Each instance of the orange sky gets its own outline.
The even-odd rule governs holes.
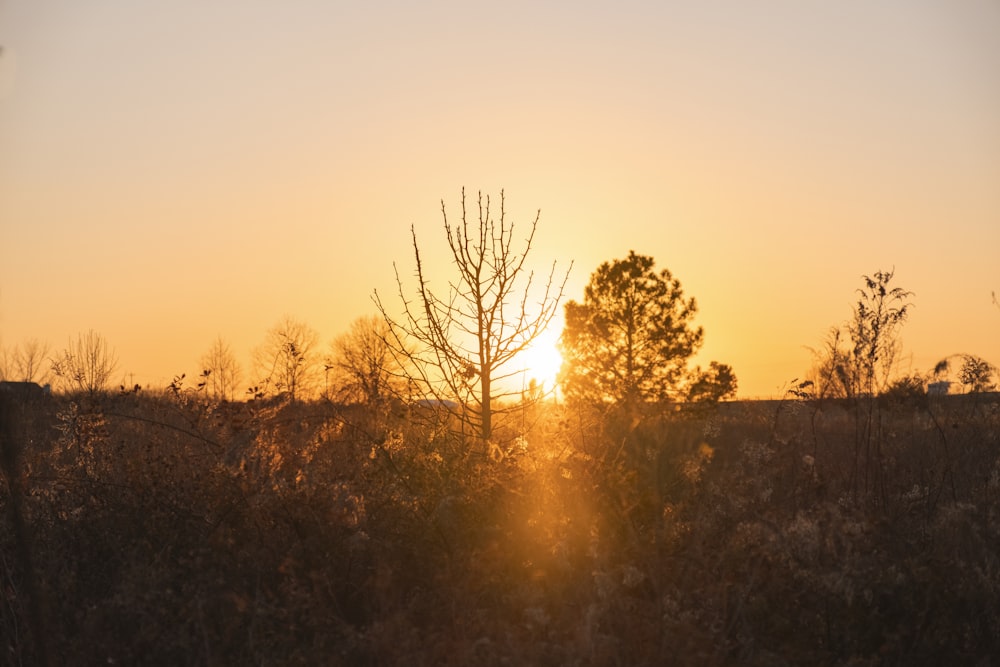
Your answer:
[[[439,201],[457,209],[460,189],[507,192],[509,213],[524,224],[542,209],[534,266],[575,261],[568,297],[579,300],[591,270],[634,249],[670,269],[699,304],[706,340],[702,358],[732,364],[744,396],[774,395],[806,369],[827,328],[847,319],[860,275],[895,266],[898,285],[915,292],[915,310],[902,332],[909,370],[926,371],[945,355],[968,351],[1000,364],[1000,312],[989,296],[1000,289],[1000,7],[994,0],[842,2],[568,3],[388,3],[0,0],[0,344],[39,338],[58,348],[79,331],[103,332],[136,382],[163,386],[176,373],[196,374],[198,359],[221,334],[244,359],[284,313],[305,321],[329,341],[358,316],[375,312],[370,293],[393,290],[392,261],[410,272],[409,225],[414,224],[428,254],[444,258]]]

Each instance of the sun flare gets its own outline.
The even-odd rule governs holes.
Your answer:
[[[556,385],[556,379],[562,363],[562,358],[557,347],[559,332],[548,330],[539,336],[517,359],[517,366],[522,369],[519,374],[520,378],[523,382],[522,390],[528,388],[533,379],[546,392],[552,391]]]

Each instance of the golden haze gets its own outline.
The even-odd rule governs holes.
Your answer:
[[[373,7],[179,2],[141,8],[121,0],[74,5],[15,0],[0,5],[0,333],[4,346],[39,337],[58,348],[71,336],[93,327],[118,348],[122,370],[139,382],[163,386],[177,373],[197,374],[197,359],[220,334],[244,359],[285,312],[307,322],[327,341],[373,308],[371,291],[393,292],[393,260],[407,278],[412,262],[407,229],[413,223],[429,256],[442,247],[439,200],[457,206],[460,187],[507,192],[511,216],[525,222],[542,208],[535,269],[576,261],[566,295],[576,300],[594,267],[634,250],[655,257],[698,301],[707,341],[698,362],[714,359],[733,365],[744,396],[773,395],[805,371],[827,328],[846,320],[862,274],[895,267],[898,284],[915,292],[915,309],[903,332],[905,370],[927,370],[948,353],[971,352],[1000,364],[1000,312],[989,297],[1000,285],[1000,123],[1000,6],[986,2],[953,5],[892,1],[874,6],[773,4],[767,14],[740,3],[548,7],[514,4],[497,13],[463,5]]]

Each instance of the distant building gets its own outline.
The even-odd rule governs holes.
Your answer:
[[[9,396],[21,399],[27,399],[45,396],[51,393],[49,385],[42,386],[34,382],[26,382],[0,381],[0,393]]]
[[[939,381],[928,383],[928,395],[937,396],[946,395],[950,393],[951,381]]]

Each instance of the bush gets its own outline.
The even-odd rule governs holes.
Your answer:
[[[975,664],[1000,653],[1000,561],[1000,407],[983,395],[936,397],[887,404],[880,431],[885,500],[873,503],[852,477],[855,442],[850,404],[805,400],[723,404],[694,412],[661,409],[631,421],[557,406],[535,406],[521,433],[510,432],[509,446],[489,459],[446,425],[399,410],[389,418],[354,406],[286,401],[213,402],[179,388],[160,395],[54,397],[16,408],[3,437],[24,445],[19,464],[6,464],[0,539],[0,618],[4,664],[40,664],[46,656],[71,656],[78,664],[545,664],[628,665],[665,663],[719,665],[824,664]],[[13,531],[18,516],[29,530]]]

